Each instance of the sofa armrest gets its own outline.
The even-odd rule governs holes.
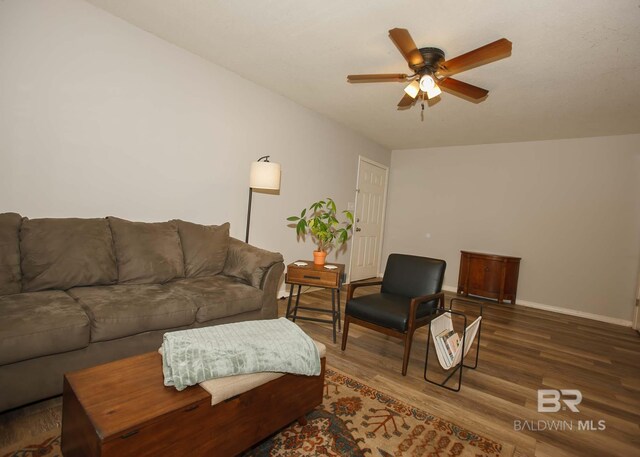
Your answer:
[[[230,238],[229,248],[222,274],[238,278],[263,291],[263,303],[261,311],[263,319],[277,318],[278,311],[277,302],[277,293],[284,269],[284,260],[282,254],[261,249],[234,238]]]
[[[222,273],[223,275],[235,277],[245,281],[250,285],[264,290],[263,278],[269,269],[276,264],[280,264],[284,267],[284,261],[283,257],[280,253],[264,250],[248,244],[234,238],[230,238],[230,243],[224,267]]]
[[[278,307],[277,296],[285,268],[283,261],[270,266],[265,273],[262,280],[261,288],[263,291],[262,307],[261,311],[263,319],[274,319],[278,317]]]

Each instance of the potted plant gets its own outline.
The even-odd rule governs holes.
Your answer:
[[[341,211],[346,217],[348,221],[340,223],[336,216],[337,211],[335,202],[330,198],[312,203],[309,207],[302,210],[299,216],[291,216],[286,219],[295,223],[296,233],[298,237],[303,237],[308,232],[319,248],[314,252],[314,264],[319,265],[324,265],[327,252],[337,244],[342,244],[347,241],[352,231],[353,219],[353,214],[349,211]]]

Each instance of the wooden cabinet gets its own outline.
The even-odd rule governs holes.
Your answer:
[[[517,286],[521,258],[508,256],[461,251],[461,257],[457,293],[467,296],[474,295],[498,300],[499,304],[508,299],[512,304],[516,302]]]

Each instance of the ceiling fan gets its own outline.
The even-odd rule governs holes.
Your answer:
[[[410,75],[404,74],[376,74],[348,75],[347,80],[352,83],[387,82],[411,82],[405,89],[405,94],[398,104],[398,109],[411,107],[418,98],[432,99],[441,94],[441,88],[453,94],[474,102],[482,101],[487,95],[489,91],[453,78],[451,76],[478,66],[486,64],[509,56],[513,45],[508,39],[503,38],[449,60],[445,60],[445,54],[441,49],[433,47],[426,47],[418,49],[408,30],[401,28],[394,28],[389,31],[389,36],[401,53],[414,73]]]

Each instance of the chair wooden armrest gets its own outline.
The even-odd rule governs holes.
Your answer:
[[[415,313],[419,304],[436,299],[440,300],[439,306],[441,309],[444,308],[445,303],[445,299],[444,292],[440,292],[438,293],[415,297],[411,299],[410,306],[410,316],[415,316]]]
[[[378,280],[376,281],[369,282],[363,283],[349,283],[347,289],[347,296],[346,301],[345,303],[352,299],[353,297],[354,290],[360,287],[367,286],[380,285],[382,284],[382,280]]]

